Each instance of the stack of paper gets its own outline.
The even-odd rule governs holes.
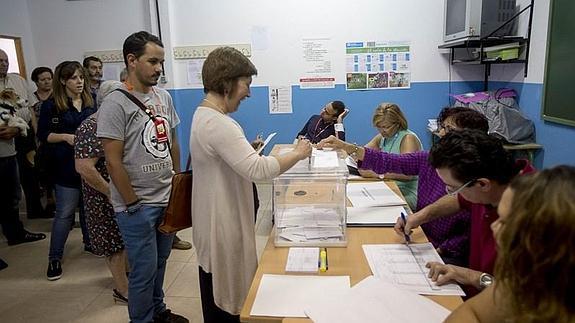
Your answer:
[[[347,184],[347,196],[352,203],[354,207],[366,207],[389,206],[406,205],[407,203],[395,193],[383,182],[356,182]]]
[[[401,212],[405,212],[404,206],[391,206],[387,207],[347,207],[347,222],[348,226],[394,226]]]
[[[407,213],[404,207],[407,203],[389,188],[384,182],[356,182],[347,184],[347,197],[352,203],[353,207],[347,207],[347,224],[351,226],[393,226],[402,212]]]
[[[316,323],[354,323],[377,322],[406,323],[413,323],[426,322],[430,323],[441,322],[449,315],[449,311],[431,300],[408,291],[403,290],[391,284],[369,276],[342,295],[333,296],[328,294],[320,298],[312,299],[305,309],[305,314]]]
[[[285,271],[289,273],[317,273],[318,271],[319,248],[315,247],[305,248],[301,248],[291,247],[289,251]]]
[[[293,317],[306,317],[304,310],[313,300],[320,299],[328,295],[337,296],[342,295],[350,290],[350,283],[349,276],[301,276],[277,275],[263,274],[250,314],[252,316]]]

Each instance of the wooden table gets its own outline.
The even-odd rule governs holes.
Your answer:
[[[328,248],[329,268],[325,273],[319,272],[318,275],[345,275],[350,276],[350,281],[352,286],[372,274],[362,249],[362,245],[369,244],[403,243],[402,239],[390,228],[371,227],[367,228],[347,227],[348,247],[338,247]],[[274,235],[272,231],[261,257],[257,271],[240,314],[241,322],[283,322],[312,322],[308,319],[299,319],[276,317],[249,316],[251,311],[260,282],[263,274],[285,274],[285,267],[289,248],[274,247]],[[463,302],[459,296],[427,296],[452,311]],[[422,230],[418,228],[412,235],[412,241],[416,243],[428,242]],[[386,182],[392,189],[401,196],[398,187],[394,182]]]

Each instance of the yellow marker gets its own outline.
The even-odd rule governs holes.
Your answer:
[[[327,250],[324,248],[322,248],[320,252],[320,270],[321,272],[325,272],[328,268],[327,254]]]

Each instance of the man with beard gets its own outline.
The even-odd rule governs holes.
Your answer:
[[[103,65],[102,61],[98,58],[94,56],[87,56],[83,61],[83,66],[89,75],[88,82],[90,91],[93,97],[95,98],[101,83],[102,83],[103,69]]]
[[[142,31],[130,35],[125,41],[123,47],[124,61],[128,70],[128,76],[121,89],[128,92],[115,91],[106,96],[100,108],[97,125],[97,136],[102,140],[107,167],[111,180],[110,187],[112,203],[117,221],[126,249],[131,270],[129,277],[128,296],[128,305],[130,321],[135,323],[146,322],[189,322],[185,318],[173,313],[167,309],[164,300],[163,284],[167,258],[169,257],[174,235],[159,233],[158,228],[169,200],[173,173],[180,170],[180,154],[175,128],[180,121],[168,92],[155,86],[162,72],[162,64],[164,60],[164,50],[162,42],[154,35]],[[139,105],[144,105],[146,110],[141,109]]]
[[[321,110],[319,115],[314,115],[310,118],[302,129],[297,135],[298,138],[307,138],[313,145],[332,135],[336,136],[337,138],[345,141],[345,134],[343,124],[343,119],[349,111],[341,101],[332,101],[325,105]]]

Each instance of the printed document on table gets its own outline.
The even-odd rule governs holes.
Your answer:
[[[318,271],[319,248],[315,247],[307,247],[303,248],[295,247],[291,247],[288,254],[287,261],[285,269],[286,272],[303,273],[317,273]]]
[[[385,207],[347,207],[347,224],[350,226],[394,226],[398,218],[402,212],[406,212],[404,206],[387,206]]]
[[[404,200],[395,193],[383,182],[353,182],[347,184],[347,196],[354,207],[370,207],[383,206],[404,205],[408,204]]]
[[[304,310],[312,300],[321,298],[327,295],[342,295],[350,289],[350,281],[349,276],[313,276],[291,275],[279,275],[263,274],[250,314],[252,316],[293,317],[306,317]]]
[[[265,140],[263,144],[256,152],[259,154],[261,153],[266,146],[277,133],[275,132],[268,135],[268,136]]]
[[[400,244],[364,245],[362,246],[372,272],[376,277],[394,284],[403,289],[410,290],[419,294],[428,295],[453,295],[464,296],[465,294],[461,288],[455,283],[438,286],[428,277],[429,269],[425,266],[428,262],[432,261],[444,263],[431,243],[424,243],[422,244],[408,244],[410,245]]]
[[[403,290],[394,285],[371,276],[369,276],[354,286],[346,294],[334,296],[328,295],[321,298],[312,300],[305,309],[305,313],[316,323],[353,323],[376,322],[409,323],[417,323],[424,322],[428,323],[443,322],[450,313],[450,311],[426,297],[421,296],[411,291]]]

